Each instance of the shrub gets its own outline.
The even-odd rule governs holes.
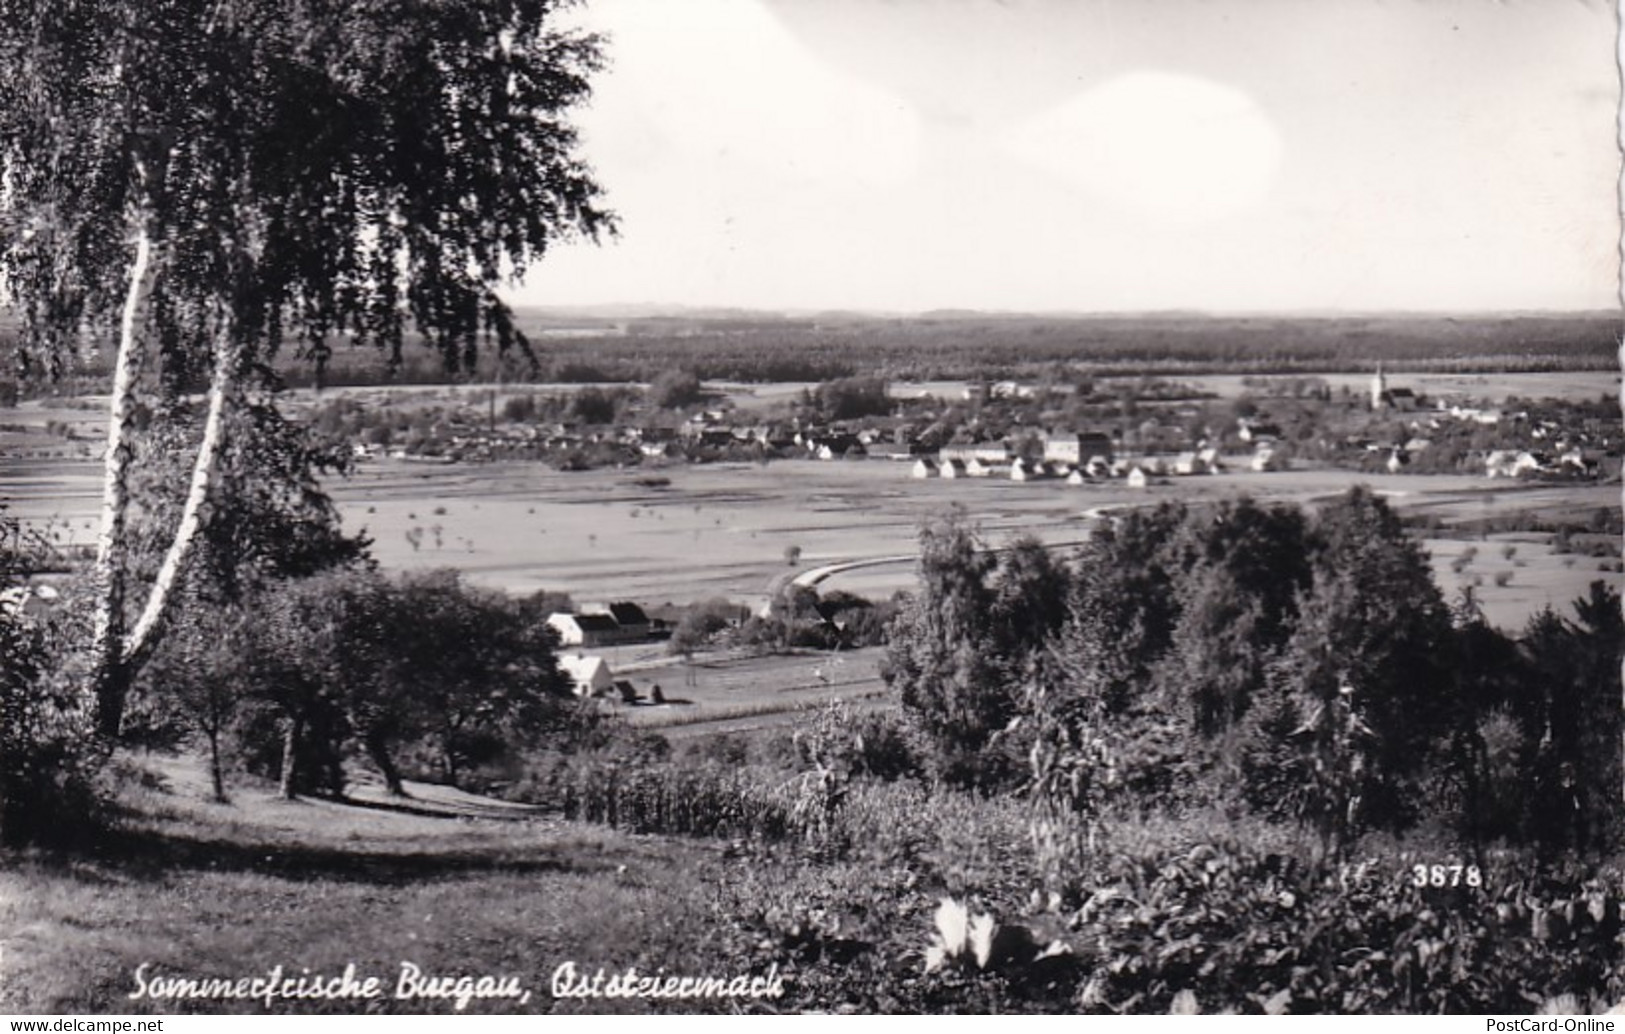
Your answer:
[[[535,394],[526,393],[521,395],[510,396],[504,401],[502,409],[502,417],[504,421],[512,423],[528,423],[536,419],[538,409]]]
[[[1328,873],[1298,860],[1221,841],[1185,849],[1113,856],[1095,874],[1100,888],[1073,919],[1098,949],[1094,971],[1079,1000],[1086,1007],[1165,1013],[1181,992],[1193,993],[1202,1011],[1327,1012],[1521,1012],[1564,992],[1596,1005],[1617,1001],[1622,990],[1619,873],[1567,870],[1534,874],[1524,857],[1496,856],[1480,871],[1466,868],[1462,883],[1443,886],[1415,886],[1415,864],[1430,874],[1432,858],[1371,859]]]
[[[678,368],[664,370],[651,383],[648,390],[648,397],[651,403],[660,409],[678,409],[697,403],[702,396],[702,385],[699,377],[691,371]]]
[[[820,385],[816,395],[819,408],[827,418],[834,420],[847,420],[876,415],[885,415],[891,412],[892,405],[887,393],[885,380],[879,378],[859,376],[835,379]]]
[[[89,640],[88,608],[72,597],[45,619],[31,621],[0,606],[0,845],[17,846],[34,843],[56,845],[91,840],[105,818],[102,772],[107,753],[103,743],[94,733],[87,710],[78,704],[89,674],[85,656],[72,646]],[[11,533],[0,523],[0,589],[19,583]]]
[[[678,621],[668,642],[668,652],[675,655],[686,655],[710,643],[713,638],[729,627],[731,622],[738,617],[740,608],[720,597],[689,607]]]

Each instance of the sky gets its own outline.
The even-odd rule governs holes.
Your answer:
[[[1586,310],[1619,306],[1619,74],[1613,6],[1584,0],[889,0],[590,0],[572,17],[609,36],[610,69],[597,79],[591,104],[577,113],[583,150],[622,225],[618,239],[557,247],[510,296],[517,304],[707,306],[804,310],[1118,312],[1188,309],[1225,312]]]

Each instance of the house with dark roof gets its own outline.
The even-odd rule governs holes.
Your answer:
[[[1043,458],[1049,462],[1065,464],[1072,467],[1082,466],[1095,456],[1103,457],[1108,463],[1114,458],[1114,444],[1111,436],[1103,432],[1094,431],[1069,434],[1056,434],[1048,436],[1045,441]]]
[[[627,601],[618,601],[605,604],[589,604],[581,607],[581,613],[587,615],[607,615],[618,625],[619,635],[616,641],[637,641],[648,638],[652,634],[654,627],[653,622],[640,606],[635,603]]]
[[[593,647],[613,644],[626,641],[620,626],[610,614],[568,613],[554,613],[548,617],[546,624],[558,634],[562,647]]]

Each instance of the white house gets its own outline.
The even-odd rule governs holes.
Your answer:
[[[548,617],[546,624],[558,634],[561,645],[568,647],[581,646],[590,647],[611,644],[623,638],[621,628],[612,616],[605,614],[592,614],[554,613]]]
[[[613,687],[614,681],[609,665],[601,656],[575,654],[559,658],[559,668],[572,680],[576,696],[593,697],[600,695]]]
[[[1023,482],[1040,479],[1049,476],[1048,471],[1042,463],[1018,458],[1011,463],[1009,478],[1014,481]]]
[[[1207,462],[1199,453],[1192,452],[1178,454],[1173,464],[1173,470],[1176,474],[1185,475],[1205,474],[1211,473],[1211,469]]]
[[[1009,450],[1007,445],[1001,442],[997,443],[988,442],[972,444],[952,444],[942,446],[938,453],[941,461],[958,460],[968,465],[973,459],[985,465],[997,464],[1002,466],[1009,458]]]
[[[1050,435],[1045,442],[1044,459],[1049,462],[1063,463],[1072,466],[1079,466],[1092,456],[1102,456],[1108,461],[1113,457],[1113,443],[1109,435],[1101,432],[1082,432],[1080,433]]]
[[[1494,450],[1486,458],[1486,474],[1490,477],[1518,477],[1541,470],[1542,465],[1540,459],[1531,452],[1526,451]]]
[[[912,478],[921,479],[926,479],[938,476],[939,470],[937,462],[929,457],[923,457],[915,461],[911,469]]]

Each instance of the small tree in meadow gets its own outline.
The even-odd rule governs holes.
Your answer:
[[[899,690],[904,711],[922,732],[932,752],[928,763],[936,779],[966,785],[985,784],[1000,778],[985,750],[1017,714],[1018,700],[999,662],[996,642],[986,620],[996,599],[987,581],[996,564],[960,517],[952,515],[921,527],[920,593],[905,603],[890,631],[885,666],[888,683]]]

